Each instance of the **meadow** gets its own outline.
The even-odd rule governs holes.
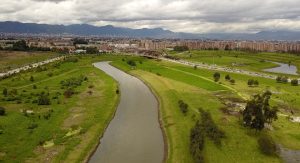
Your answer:
[[[24,66],[25,65],[42,61],[59,56],[59,54],[51,52],[30,52],[12,51],[0,51],[0,73],[3,72],[5,72],[9,70]]]
[[[93,57],[70,57],[63,61],[53,63],[23,72],[6,79],[0,80],[0,106],[6,108],[6,114],[0,117],[0,160],[7,162],[81,162],[87,159],[88,156],[97,145],[100,138],[113,116],[118,102],[117,83],[110,77],[98,69],[94,68],[92,64],[96,59]],[[7,94],[2,94],[3,89],[7,89]]]
[[[238,74],[221,72],[221,80],[217,83],[213,81],[213,77],[214,71],[199,69],[159,60],[140,58],[132,58],[124,57],[122,61],[115,61],[111,64],[125,71],[138,77],[147,83],[154,91],[160,100],[161,120],[166,133],[168,146],[168,153],[167,162],[193,162],[192,156],[189,152],[190,139],[190,130],[194,125],[199,116],[199,108],[209,111],[217,124],[225,133],[226,137],[223,141],[221,147],[216,146],[212,141],[206,141],[204,149],[204,157],[206,162],[281,162],[282,160],[278,157],[267,156],[261,153],[258,148],[257,139],[265,134],[269,135],[279,144],[291,149],[300,149],[299,139],[300,135],[298,133],[299,125],[288,120],[287,116],[291,116],[291,108],[294,116],[299,115],[298,100],[299,102],[299,93],[294,85],[278,83],[274,80],[262,78],[253,78],[259,81],[259,86],[250,88],[247,84],[247,80],[254,77]],[[254,94],[261,93],[266,90],[275,92],[272,97],[271,105],[279,107],[281,114],[286,116],[279,116],[278,120],[274,122],[272,130],[266,129],[259,133],[244,127],[241,122],[241,117],[238,113],[232,115],[224,112],[222,108],[227,107],[226,103],[231,102],[247,100]],[[187,115],[182,114],[178,105],[178,100],[183,100],[189,106]],[[225,74],[230,76],[236,81],[234,85],[225,80]],[[126,62],[133,59],[136,63],[136,67],[133,68]]]

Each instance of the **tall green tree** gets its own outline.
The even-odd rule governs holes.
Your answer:
[[[242,113],[243,115],[243,121],[245,126],[252,128],[258,131],[262,130],[264,128],[264,124],[267,123],[272,123],[272,121],[277,119],[277,112],[278,112],[277,108],[271,108],[269,101],[271,97],[272,93],[269,91],[267,91],[261,95],[258,94],[258,95],[253,96],[253,98],[247,102],[246,108],[244,109]]]

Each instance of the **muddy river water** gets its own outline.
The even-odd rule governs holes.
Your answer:
[[[120,100],[115,116],[110,123],[103,136],[100,141],[100,144],[90,159],[88,163],[160,163],[163,161],[164,153],[164,143],[162,131],[160,127],[158,111],[158,101],[147,86],[140,80],[112,66],[107,62],[98,62],[93,65],[113,77],[118,82],[121,95]]]

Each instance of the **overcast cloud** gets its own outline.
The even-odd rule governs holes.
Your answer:
[[[0,21],[13,21],[54,24],[81,24],[85,23],[99,26],[106,25],[110,25],[134,28],[149,28],[160,27],[178,32],[200,33],[217,32],[245,32],[250,33],[265,30],[296,30],[300,31],[300,4],[299,0],[1,0],[0,9]]]

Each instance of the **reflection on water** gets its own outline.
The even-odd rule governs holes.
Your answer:
[[[271,62],[279,65],[277,66],[279,67],[276,67],[263,70],[269,72],[280,73],[294,75],[298,75],[297,71],[297,67],[293,65],[286,64],[277,62]]]
[[[118,81],[121,94],[121,98],[115,116],[109,125],[103,136],[97,149],[89,161],[89,163],[159,163],[163,161],[164,151],[164,146],[163,137],[158,118],[158,102],[155,97],[146,85],[138,79],[119,70],[108,64],[108,62],[100,62],[93,65],[100,69]]]

